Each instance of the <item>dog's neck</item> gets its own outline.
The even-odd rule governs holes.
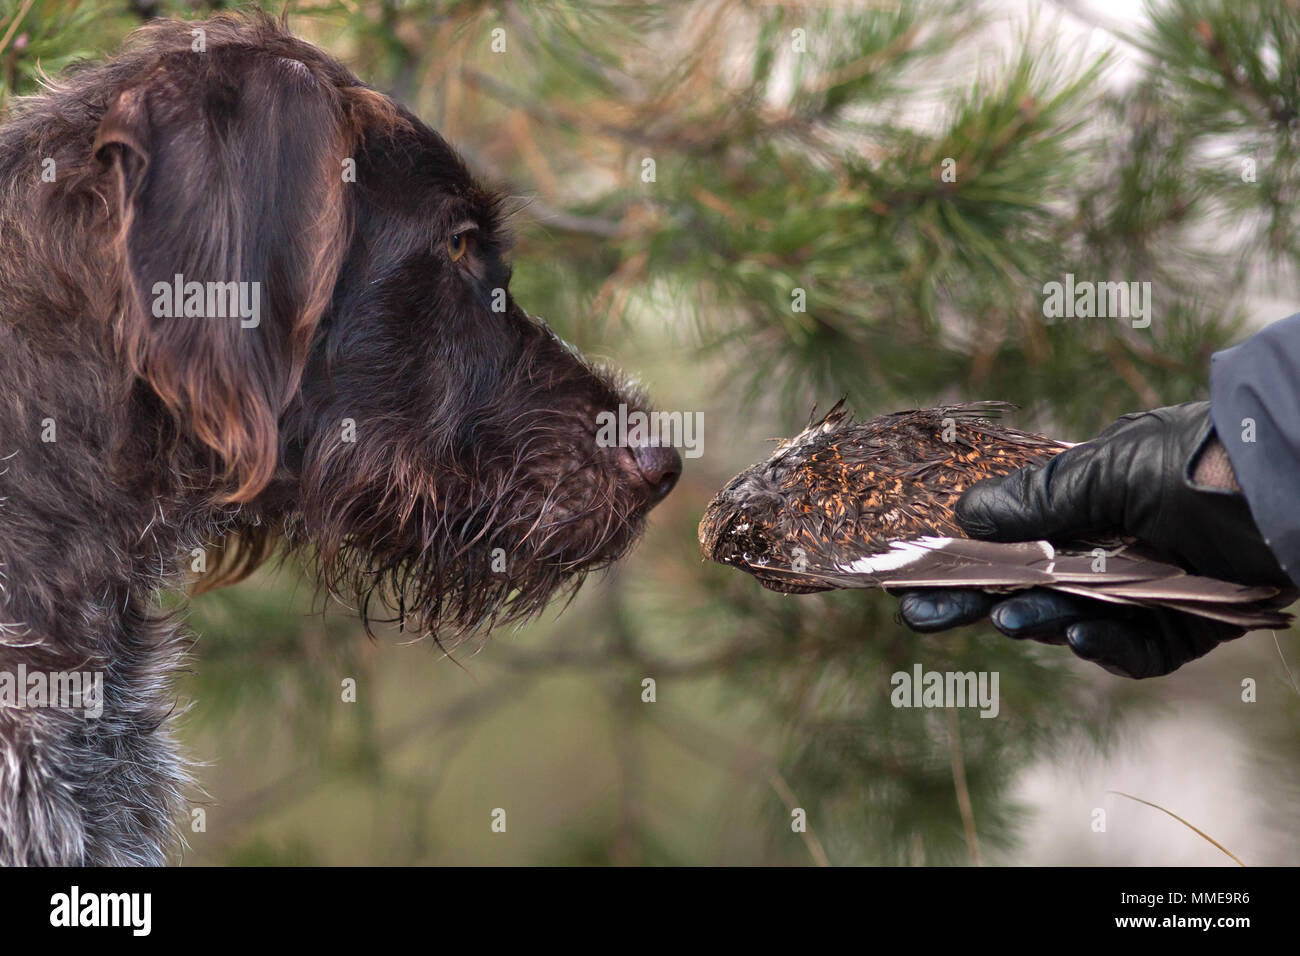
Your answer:
[[[174,483],[124,489],[122,476],[148,476],[146,437],[133,433],[130,389],[75,368],[73,351],[64,372],[5,390],[0,407],[0,596],[0,834],[0,864],[165,863],[163,848],[177,844],[172,828],[188,780],[169,726],[177,706],[169,680],[183,662],[187,643],[178,626],[157,606],[160,591],[177,583],[186,568],[184,558],[202,545],[215,514],[202,495]],[[0,315],[0,344],[19,359],[30,344]],[[76,700],[64,692],[76,686]]]

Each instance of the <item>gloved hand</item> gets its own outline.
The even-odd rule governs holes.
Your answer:
[[[1197,467],[1212,454],[1227,459],[1214,434],[1208,402],[1196,402],[1123,416],[1093,440],[1060,453],[1045,465],[977,483],[961,496],[954,512],[969,537],[996,541],[1049,540],[1060,543],[1102,535],[1131,536],[1194,573],[1252,585],[1273,585],[1294,595],[1294,587],[1257,528],[1228,468],[1226,481],[1203,484],[1210,469]],[[971,623],[989,614],[996,629],[1014,638],[1068,645],[1081,658],[1095,662],[1114,674],[1136,678],[1163,676],[1245,630],[1169,610],[1115,604],[1036,588],[1005,597],[974,590],[913,590],[900,596],[900,618],[916,631],[931,632]]]

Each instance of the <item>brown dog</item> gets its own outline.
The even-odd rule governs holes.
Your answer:
[[[444,139],[326,55],[263,18],[221,18],[203,22],[155,22],[137,33],[113,62],[74,73],[52,93],[22,102],[0,134],[0,690],[28,694],[20,706],[0,706],[0,863],[160,863],[172,845],[186,772],[168,733],[169,675],[184,654],[180,627],[154,610],[156,592],[178,584],[192,557],[233,532],[239,540],[211,570],[227,580],[249,572],[279,540],[306,552],[322,583],[374,619],[384,610],[444,639],[535,612],[555,593],[620,556],[637,537],[648,509],[673,487],[681,464],[672,448],[601,448],[596,416],[642,400],[584,361],[510,300],[499,201],[477,184]]]

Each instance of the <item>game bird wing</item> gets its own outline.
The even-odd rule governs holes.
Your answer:
[[[833,567],[814,567],[796,562],[795,566],[731,564],[754,575],[766,587],[792,594],[833,589],[872,588],[903,590],[930,588],[975,588],[1008,593],[1034,586],[1115,603],[1164,607],[1249,629],[1289,627],[1291,616],[1267,604],[1279,596],[1277,588],[1245,585],[1193,575],[1170,563],[1153,558],[1132,544],[1086,552],[1062,551],[1046,541],[1003,543],[956,538],[929,537],[892,543],[887,551],[864,555]]]

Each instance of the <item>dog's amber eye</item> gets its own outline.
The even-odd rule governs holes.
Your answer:
[[[452,262],[456,262],[462,258],[469,250],[471,242],[470,237],[465,233],[457,233],[450,237],[445,244],[450,258]]]

